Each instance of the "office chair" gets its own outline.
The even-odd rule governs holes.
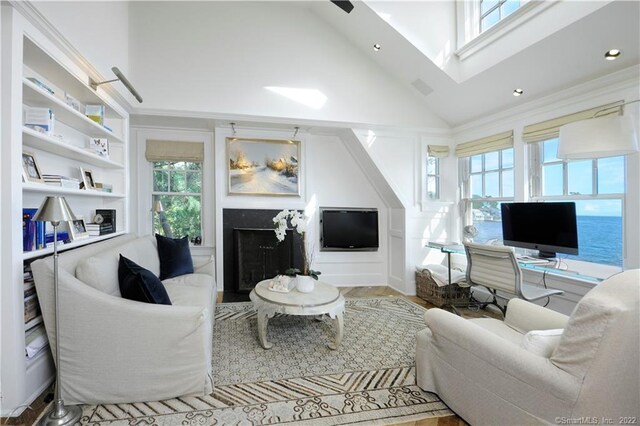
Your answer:
[[[543,288],[523,283],[522,278],[522,272],[511,247],[485,245],[470,243],[464,243],[467,260],[466,278],[469,285],[479,285],[488,289],[492,296],[492,300],[481,305],[483,309],[488,304],[496,305],[505,316],[507,307],[500,306],[497,302],[496,293],[498,291],[529,301],[533,301],[557,294],[563,294],[562,290]]]

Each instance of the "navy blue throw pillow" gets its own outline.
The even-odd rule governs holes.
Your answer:
[[[120,255],[118,271],[119,286],[122,297],[131,300],[148,303],[171,305],[172,304],[164,286],[160,280],[150,271],[140,266],[124,256]]]
[[[194,272],[192,258],[190,253],[188,236],[178,239],[174,239],[155,234],[157,242],[158,253],[160,265],[160,279],[163,280]]]

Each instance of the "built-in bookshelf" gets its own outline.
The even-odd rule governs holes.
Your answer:
[[[57,35],[44,33],[12,7],[3,8],[2,41],[4,46],[12,46],[6,58],[11,67],[3,68],[2,82],[3,96],[10,96],[10,104],[4,102],[1,125],[3,145],[0,160],[0,180],[2,187],[2,228],[0,232],[2,269],[1,318],[3,350],[0,369],[2,387],[1,416],[18,415],[54,380],[55,372],[42,317],[38,309],[37,297],[30,273],[30,265],[34,260],[53,254],[53,243],[41,238],[39,245],[30,245],[26,252],[23,237],[23,209],[37,209],[46,197],[52,195],[63,196],[76,216],[88,224],[93,222],[96,210],[113,211],[116,219],[112,233],[68,240],[57,246],[61,252],[128,233],[129,201],[128,160],[129,119],[127,109],[118,103],[103,90],[94,91],[89,85],[89,71],[84,60],[69,56]],[[43,128],[26,121],[27,110],[50,112],[50,126]],[[85,115],[84,105],[100,106],[101,113],[98,120]],[[38,166],[29,165],[22,153],[27,153]],[[63,223],[57,228],[59,232],[69,230],[67,224]],[[46,224],[45,233],[53,231],[51,224]],[[106,80],[103,76],[91,75],[95,80]]]

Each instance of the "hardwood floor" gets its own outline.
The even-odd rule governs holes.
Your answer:
[[[428,302],[415,296],[405,296],[401,293],[389,287],[383,286],[374,286],[372,287],[340,287],[341,293],[346,297],[352,298],[363,297],[401,297],[428,309],[436,307]],[[35,421],[48,405],[44,400],[47,395],[52,392],[51,387],[32,403],[30,409],[27,409],[21,416],[9,418],[0,418],[0,425],[32,425]],[[463,426],[468,424],[456,415],[437,418],[430,418],[414,421],[394,424],[394,426]],[[457,309],[463,317],[470,318],[486,317],[485,316],[500,318],[498,314],[483,310],[479,311],[462,308]],[[223,293],[219,292],[217,295],[217,303],[222,303]]]

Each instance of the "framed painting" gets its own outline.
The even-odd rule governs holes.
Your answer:
[[[22,155],[22,164],[23,168],[22,173],[23,181],[27,182],[31,182],[44,183],[44,180],[37,162],[35,157],[33,153],[23,152]]]
[[[244,195],[263,195],[300,196],[300,141],[290,140],[278,140],[227,138],[227,160],[228,190],[229,194]]]

